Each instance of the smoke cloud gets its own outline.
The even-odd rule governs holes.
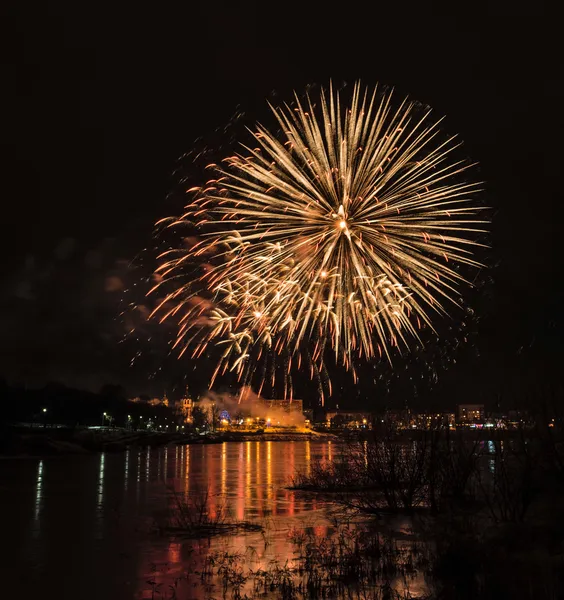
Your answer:
[[[200,406],[205,410],[209,409],[214,402],[220,411],[226,410],[233,420],[238,413],[244,418],[257,418],[266,420],[270,419],[270,423],[274,426],[302,426],[306,423],[302,410],[302,403],[298,400],[288,401],[263,399],[247,387],[243,387],[237,395],[226,393],[217,393],[210,390],[200,399]]]

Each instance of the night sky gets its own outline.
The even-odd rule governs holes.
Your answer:
[[[330,26],[282,12],[271,18],[258,10],[210,6],[208,12],[187,1],[182,9],[169,4],[85,3],[33,2],[14,8],[6,22],[10,31],[2,58],[3,119],[2,146],[2,285],[0,320],[0,374],[9,381],[37,385],[55,380],[96,391],[106,382],[119,383],[132,393],[162,393],[182,369],[192,373],[192,364],[165,367],[152,379],[144,362],[130,366],[134,346],[119,343],[125,331],[119,303],[136,278],[130,262],[149,243],[154,221],[182,209],[167,196],[174,184],[172,175],[178,156],[191,150],[195,138],[209,136],[240,110],[251,120],[266,115],[266,99],[290,99],[292,89],[303,91],[306,85],[362,81],[369,85],[381,82],[434,108],[437,116],[446,115],[446,130],[461,134],[467,154],[480,163],[479,175],[486,183],[486,203],[492,208],[491,265],[481,292],[473,297],[477,320],[472,352],[463,352],[440,378],[470,395],[512,394],[526,380],[531,390],[551,379],[557,383],[562,356],[562,202],[564,83],[559,21],[538,15],[468,15],[453,17],[424,15],[390,19],[336,14]],[[372,392],[365,382],[361,397],[370,400]]]

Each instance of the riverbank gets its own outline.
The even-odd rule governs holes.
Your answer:
[[[170,444],[184,445],[193,444],[214,444],[226,442],[246,442],[251,441],[262,442],[323,441],[338,440],[339,438],[331,434],[312,432],[286,432],[282,431],[268,432],[222,432],[206,435],[152,432],[144,431],[130,431],[119,429],[97,429],[31,428],[14,428],[5,428],[0,434],[0,457],[39,457],[72,454],[86,454],[98,452],[121,452],[130,447],[152,448]]]
[[[247,442],[251,441],[272,442],[315,441],[339,441],[340,437],[329,433],[323,433],[312,431],[306,431],[302,432],[296,431],[275,430],[266,432],[240,432],[232,431],[215,433],[207,436],[183,436],[175,442],[179,444],[215,443],[232,442]]]
[[[315,441],[356,442],[370,439],[374,435],[378,437],[378,432],[324,431],[303,431],[276,429],[261,431],[221,431],[204,435],[193,433],[169,433],[140,430],[136,431],[117,428],[107,428],[91,429],[86,428],[24,427],[7,427],[0,430],[0,457],[42,457],[54,455],[85,454],[100,452],[121,452],[130,447],[157,447],[169,444],[182,445],[220,444],[226,442],[288,442]],[[518,437],[518,432],[508,431],[487,432],[483,431],[468,430],[456,432],[456,436],[469,442],[474,442],[478,439],[486,443],[490,438],[511,440]],[[397,436],[396,441],[403,443],[420,440],[425,432],[409,431]]]

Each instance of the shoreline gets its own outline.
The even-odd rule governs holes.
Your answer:
[[[105,430],[41,428],[35,429],[7,428],[0,437],[0,459],[13,458],[44,458],[50,456],[77,455],[82,454],[87,455],[102,452],[124,452],[129,448],[153,448],[166,445],[201,445],[246,442],[298,442],[311,441],[345,443],[365,439],[361,436],[353,438],[340,432],[314,431],[275,431],[269,432],[235,431],[217,432],[202,436],[195,434],[154,432],[150,431],[130,431],[118,429]],[[481,433],[481,441],[492,439],[511,439],[517,433],[508,431],[502,435],[498,432],[491,436]],[[402,443],[419,439],[422,433],[414,431],[398,437],[397,442]],[[469,442],[476,440],[476,432],[464,431],[459,433]]]
[[[152,448],[169,445],[198,445],[219,444],[229,442],[272,442],[337,441],[341,440],[336,435],[313,432],[274,432],[270,433],[230,432],[200,436],[175,433],[137,432],[114,430],[103,431],[41,428],[36,430],[12,429],[0,445],[0,459],[19,458],[32,458],[39,459],[52,456],[77,455],[90,455],[102,452],[124,452],[129,448]]]

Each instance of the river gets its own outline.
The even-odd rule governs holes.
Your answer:
[[[315,460],[331,460],[335,445],[330,442],[251,442],[162,447],[153,449],[131,449],[124,453],[53,457],[42,459],[0,459],[0,506],[3,522],[2,597],[68,599],[76,600],[150,598],[157,582],[164,589],[188,567],[194,567],[208,551],[219,549],[253,554],[253,569],[266,567],[272,560],[284,561],[292,558],[293,547],[288,537],[293,528],[309,527],[322,536],[331,532],[325,512],[326,504],[315,496],[293,492],[285,488],[297,471],[307,472]],[[266,526],[266,533],[244,533],[197,542],[172,540],[153,531],[154,522],[159,520],[171,501],[169,487],[182,494],[206,496],[212,513],[223,505],[235,519],[259,522]]]
[[[297,550],[291,539],[296,531],[305,531],[319,539],[333,535],[335,523],[330,516],[331,503],[315,495],[286,489],[297,472],[308,473],[314,463],[333,460],[339,446],[331,442],[261,442],[174,446],[142,449],[132,448],[125,452],[0,460],[0,507],[3,518],[0,570],[0,598],[67,600],[137,600],[153,598],[177,600],[222,598],[221,589],[194,584],[208,556],[220,551],[243,556],[244,569],[255,571],[290,564]],[[175,539],[156,530],[155,523],[161,523],[174,500],[171,488],[181,497],[205,498],[211,515],[223,507],[233,519],[258,523],[264,526],[264,532],[243,532],[201,540]]]

